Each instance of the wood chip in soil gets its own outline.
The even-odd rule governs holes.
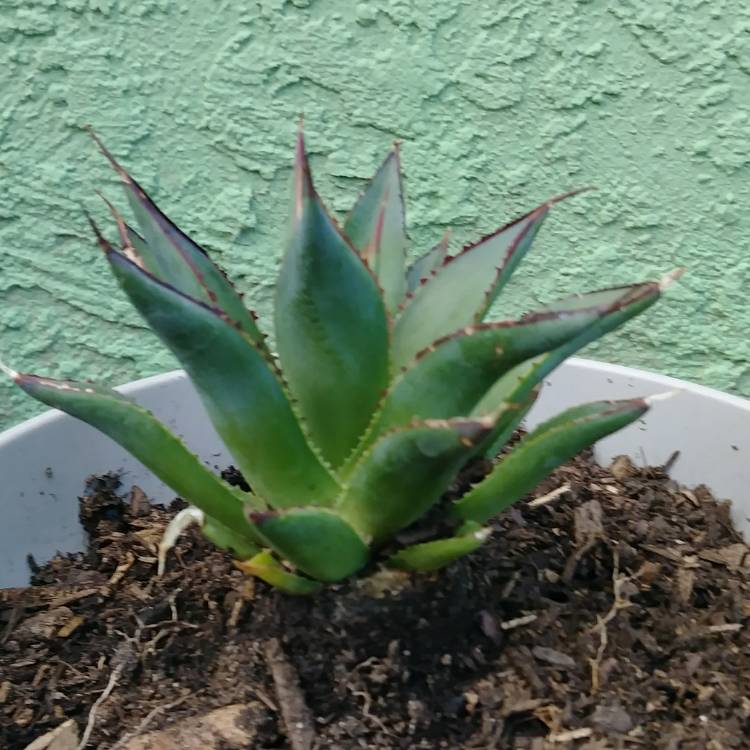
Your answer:
[[[165,525],[179,506],[148,508],[140,492],[121,487],[114,475],[92,479],[80,512],[91,541],[85,553],[57,558],[36,570],[31,588],[0,591],[0,748],[18,750],[72,718],[81,737],[98,699],[88,747],[122,750],[128,737],[184,737],[181,724],[227,715],[252,716],[241,732],[225,731],[222,748],[234,747],[227,736],[252,737],[252,749],[292,748],[285,721],[292,715],[269,667],[269,650],[277,654],[305,705],[293,707],[306,719],[295,742],[336,749],[471,748],[721,750],[750,747],[750,555],[730,521],[728,502],[717,502],[706,489],[682,490],[659,469],[637,469],[621,459],[610,470],[597,467],[587,453],[554,473],[535,493],[541,504],[518,503],[495,522],[491,540],[475,554],[435,576],[378,576],[329,587],[314,599],[283,597],[237,571],[228,555],[210,546],[193,529],[180,540],[163,579],[156,578],[156,546]],[[473,466],[458,484],[475,481],[482,470]]]

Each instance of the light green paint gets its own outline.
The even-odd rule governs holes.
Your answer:
[[[750,305],[746,302],[750,263],[750,9],[739,0],[513,0],[261,0],[257,2],[153,0],[4,0],[0,4],[0,229],[0,356],[16,367],[53,375],[119,383],[175,366],[118,293],[80,213],[83,204],[106,220],[94,188],[119,199],[115,179],[81,128],[89,122],[177,221],[217,254],[263,317],[269,321],[273,277],[279,260],[296,118],[303,110],[320,189],[338,212],[344,211],[394,139],[402,138],[413,252],[427,248],[449,226],[454,229],[454,248],[556,192],[594,183],[600,189],[557,207],[497,312],[514,312],[574,290],[634,280],[686,264],[690,271],[677,290],[645,318],[588,352],[592,356],[658,370],[750,395]],[[0,387],[0,425],[11,425],[40,407],[4,383]]]

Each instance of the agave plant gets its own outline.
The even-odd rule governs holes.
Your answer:
[[[290,593],[309,593],[361,570],[374,560],[409,571],[432,571],[478,548],[490,533],[484,523],[529,492],[551,470],[597,440],[641,417],[650,405],[647,399],[591,403],[571,409],[537,427],[457,502],[440,501],[460,469],[474,456],[497,456],[534,401],[544,378],[572,353],[652,306],[674,273],[661,280],[602,290],[558,301],[514,320],[482,322],[523,258],[553,204],[568,196],[555,197],[450,257],[446,238],[408,266],[402,179],[398,146],[390,152],[340,228],[327,212],[314,187],[301,131],[296,149],[289,234],[276,288],[274,354],[254,315],[204,249],[174,225],[100,142],[99,146],[119,174],[139,230],[133,228],[112,208],[119,235],[117,248],[90,222],[113,274],[135,307],[187,371],[214,425],[253,490],[245,493],[224,483],[151,413],[113,390],[79,382],[61,381],[3,369],[31,396],[87,422],[117,441],[193,506],[170,530],[167,547],[185,520],[197,519],[209,540],[234,551],[246,570]],[[434,509],[443,513],[442,537],[398,549],[398,533]]]

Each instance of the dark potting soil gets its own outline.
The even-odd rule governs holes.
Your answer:
[[[533,748],[716,750],[750,747],[750,553],[730,523],[728,503],[715,501],[706,489],[682,490],[660,469],[637,470],[622,458],[604,470],[584,455],[551,475],[529,501],[517,504],[495,522],[491,540],[475,554],[435,576],[376,575],[329,587],[315,599],[293,598],[277,593],[235,569],[229,555],[210,546],[193,529],[181,539],[163,578],[156,578],[156,545],[174,509],[151,508],[139,489],[121,488],[115,476],[93,479],[80,516],[91,537],[88,552],[56,559],[36,571],[32,588],[0,592],[0,748],[16,750],[70,718],[84,731],[95,701],[108,689],[93,715],[90,748],[177,748],[149,732],[182,725],[219,707],[242,704],[232,718],[237,726],[212,745],[203,738],[195,748],[241,748]],[[465,485],[482,468],[476,466],[459,480]]]

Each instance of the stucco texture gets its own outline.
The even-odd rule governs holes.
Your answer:
[[[113,174],[82,129],[90,123],[173,218],[214,253],[262,317],[270,317],[273,279],[282,247],[293,142],[298,114],[303,112],[319,188],[334,210],[343,213],[395,138],[402,139],[413,253],[423,250],[451,226],[454,248],[559,192],[591,184],[599,188],[555,208],[531,254],[493,313],[512,314],[569,292],[637,280],[683,265],[690,270],[672,294],[645,316],[586,352],[587,356],[641,366],[750,396],[750,306],[747,301],[750,255],[750,9],[738,0],[463,0],[259,0],[255,2],[154,0],[1,0],[0,13],[0,358],[19,369],[117,384],[176,366],[119,293],[92,241],[81,208],[107,221],[95,188],[123,203]],[[40,410],[40,406],[4,383],[0,384],[0,426],[8,426]]]

